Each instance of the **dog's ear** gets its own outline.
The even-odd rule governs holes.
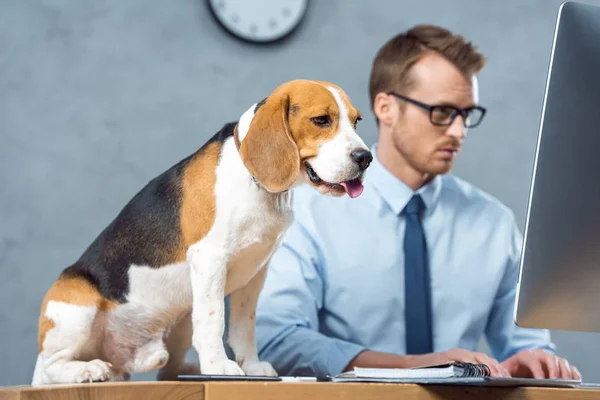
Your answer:
[[[291,187],[299,175],[300,163],[299,150],[291,134],[288,117],[290,100],[288,94],[284,93],[270,96],[258,106],[247,133],[240,144],[240,152],[243,162],[250,173],[267,191],[275,193],[285,191]]]

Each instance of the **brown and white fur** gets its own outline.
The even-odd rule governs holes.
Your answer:
[[[39,321],[39,352],[32,384],[71,383],[129,379],[130,374],[159,369],[158,379],[169,380],[186,373],[227,374],[277,375],[271,365],[258,359],[254,333],[255,306],[265,278],[269,260],[293,218],[290,189],[305,181],[322,193],[337,196],[347,193],[355,197],[361,194],[364,172],[373,158],[354,128],[361,115],[339,87],[326,82],[298,80],[282,84],[264,100],[248,109],[237,123],[228,123],[196,152],[152,180],[132,198],[75,263],[62,271],[43,299]],[[222,340],[224,329],[224,298],[231,294],[230,328],[228,340],[237,361],[227,359]],[[199,365],[184,363],[185,354],[192,345],[199,353]]]

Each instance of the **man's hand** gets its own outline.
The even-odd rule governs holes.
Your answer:
[[[581,380],[581,375],[575,366],[571,366],[566,359],[556,356],[542,349],[536,350],[523,350],[501,363],[510,373],[512,377],[532,378],[536,378],[540,379],[549,378],[553,379],[557,378]]]
[[[444,364],[452,361],[467,362],[478,364],[484,364],[488,366],[490,370],[491,376],[508,377],[509,373],[498,361],[482,353],[468,351],[463,349],[454,349],[449,351],[440,353],[432,353],[421,355],[397,355],[366,350],[360,353],[346,366],[345,371],[351,370],[355,367],[378,368],[407,368],[422,367],[440,364]]]

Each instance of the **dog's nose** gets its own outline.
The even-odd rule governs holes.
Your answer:
[[[361,149],[353,151],[350,155],[352,160],[358,164],[362,170],[364,170],[369,166],[373,159],[373,157],[370,151],[362,149]]]

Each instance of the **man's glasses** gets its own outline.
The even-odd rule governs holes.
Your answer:
[[[449,105],[429,105],[410,98],[393,92],[386,92],[389,94],[418,106],[429,111],[431,123],[438,126],[449,126],[453,123],[455,118],[460,114],[463,118],[463,123],[466,128],[473,128],[480,124],[486,112],[485,107],[478,106],[462,109]]]

